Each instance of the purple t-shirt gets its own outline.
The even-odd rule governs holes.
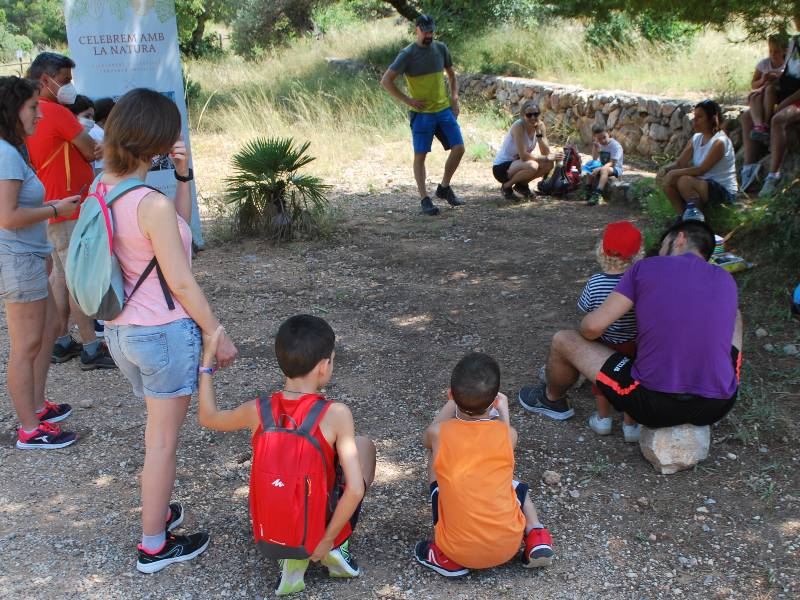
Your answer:
[[[738,302],[736,285],[731,275],[722,268],[708,263],[694,253],[675,256],[659,256],[637,261],[624,275],[614,290],[633,301],[638,328],[637,351],[631,375],[649,389],[660,392],[690,394],[707,398],[726,399],[732,397],[738,386],[731,354],[731,349]]]

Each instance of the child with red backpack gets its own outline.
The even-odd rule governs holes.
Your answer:
[[[247,402],[231,410],[218,410],[211,376],[215,370],[212,366],[221,328],[204,343],[199,395],[199,422],[204,427],[220,431],[251,429],[253,450],[250,484],[250,510],[256,544],[265,556],[279,560],[282,575],[275,592],[278,596],[305,590],[304,575],[310,561],[321,562],[331,577],[357,577],[361,572],[350,551],[349,540],[357,522],[364,494],[375,477],[375,446],[368,438],[355,435],[352,413],[345,404],[328,400],[319,392],[332,378],[335,335],[327,321],[311,315],[296,315],[284,322],[277,333],[275,347],[278,363],[285,376],[283,390]]]

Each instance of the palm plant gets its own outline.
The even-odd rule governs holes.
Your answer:
[[[323,213],[328,203],[326,192],[330,187],[315,176],[297,172],[315,159],[305,153],[311,143],[307,142],[298,147],[292,138],[256,138],[246,143],[233,158],[233,175],[227,178],[228,202],[236,205],[238,230],[245,235],[266,234],[277,239],[290,239],[294,223],[311,232],[317,217]]]

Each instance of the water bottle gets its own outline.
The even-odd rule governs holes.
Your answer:
[[[682,217],[683,221],[695,220],[699,221],[704,222],[705,220],[703,213],[698,209],[694,203],[688,202],[685,210]]]

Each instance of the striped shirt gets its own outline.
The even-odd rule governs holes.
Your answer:
[[[589,279],[578,301],[578,307],[582,312],[587,313],[594,311],[601,305],[615,288],[623,274],[615,274],[597,273]],[[637,325],[634,310],[631,310],[609,326],[600,338],[601,341],[614,344],[622,343],[637,339]]]

